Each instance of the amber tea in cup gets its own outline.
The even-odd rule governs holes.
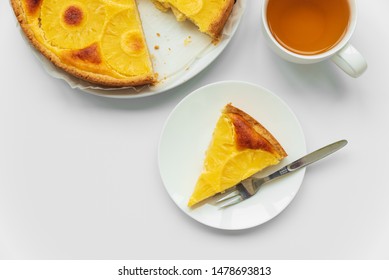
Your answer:
[[[295,53],[303,55],[315,55],[323,53],[329,50],[340,42],[347,31],[350,19],[351,12],[348,0],[269,0],[266,12],[268,26],[272,34],[279,44],[288,50]]]

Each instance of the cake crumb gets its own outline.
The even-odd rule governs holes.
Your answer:
[[[160,37],[160,33],[156,33],[157,37]]]
[[[191,36],[187,36],[189,37],[185,38],[184,43],[185,46],[187,46],[190,42],[191,44],[192,40]]]
[[[154,47],[155,50],[158,50],[159,48],[158,44],[157,46],[156,44]]]

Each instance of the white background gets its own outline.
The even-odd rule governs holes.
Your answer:
[[[367,59],[370,69],[359,79],[350,78],[329,62],[306,66],[291,64],[280,59],[266,46],[260,27],[260,1],[248,0],[246,13],[236,34],[228,47],[214,63],[189,82],[169,92],[141,99],[119,100],[93,96],[70,88],[62,81],[52,78],[45,72],[20,35],[9,2],[2,0],[0,4],[0,252],[0,259],[273,259],[389,259],[389,221],[388,144],[389,94],[388,90],[389,40],[388,25],[389,2],[385,0],[359,1],[359,19],[355,33],[351,41]],[[344,138],[349,139],[349,145],[331,158],[308,168],[301,190],[289,207],[272,221],[250,230],[227,232],[206,227],[191,219],[177,208],[166,192],[159,175],[157,160],[158,141],[166,118],[179,101],[198,87],[214,82],[229,79],[253,82],[271,90],[287,102],[299,119],[305,133],[308,151],[313,150],[333,141]]]

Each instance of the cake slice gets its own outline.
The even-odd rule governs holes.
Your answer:
[[[188,205],[190,207],[220,192],[222,192],[232,187],[241,181],[269,166],[277,164],[287,155],[282,146],[271,133],[256,120],[246,113],[228,103],[223,110],[214,130],[212,139],[205,156],[203,170],[198,179],[193,193],[189,200]]]
[[[234,0],[152,0],[160,10],[165,11],[171,9],[178,21],[182,21],[188,19],[194,23],[198,27],[200,31],[209,35],[216,41],[220,39],[224,26],[232,10],[234,4]]]

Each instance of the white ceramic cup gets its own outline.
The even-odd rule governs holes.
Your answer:
[[[272,50],[276,52],[279,56],[288,61],[303,64],[310,64],[319,62],[328,59],[330,59],[346,73],[355,78],[360,76],[367,68],[367,63],[363,56],[349,43],[349,41],[355,29],[357,18],[357,6],[355,0],[348,0],[350,8],[350,20],[348,28],[345,34],[340,42],[332,48],[327,51],[326,52],[314,55],[303,55],[292,52],[282,46],[273,36],[268,25],[266,12],[268,4],[270,0],[263,0],[262,13],[262,22],[263,32],[268,43]]]

